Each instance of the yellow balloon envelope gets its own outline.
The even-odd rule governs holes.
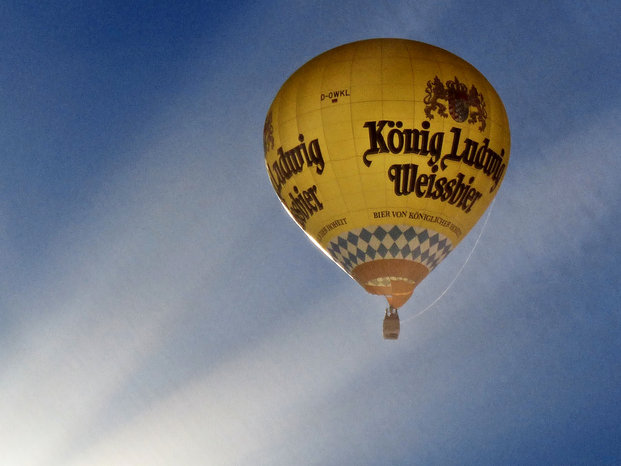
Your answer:
[[[477,222],[498,191],[509,160],[510,134],[507,116],[500,98],[484,76],[467,62],[444,50],[424,43],[399,39],[372,39],[344,45],[328,51],[306,63],[287,80],[276,96],[267,114],[263,136],[266,168],[275,191],[288,212],[314,243],[369,293],[386,296],[391,308],[399,308],[409,299],[414,289],[459,243]]]

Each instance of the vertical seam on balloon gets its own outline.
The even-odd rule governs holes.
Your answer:
[[[432,199],[425,198],[421,205],[419,210],[425,213],[430,212],[430,210],[428,207],[431,203]],[[437,55],[433,54],[429,61],[434,64],[439,71],[440,65],[437,59]],[[422,120],[419,122],[415,120],[415,126],[419,124],[422,126],[423,121],[425,118],[422,114],[421,116]],[[443,126],[444,119],[437,119],[434,121],[441,121]],[[423,166],[427,164],[427,158],[422,163]],[[429,127],[430,134],[431,134],[433,126]],[[425,78],[429,78],[424,76],[423,81]],[[425,166],[425,172],[427,169]],[[431,125],[431,120],[429,124]]]
[[[351,133],[354,150],[354,155],[353,153],[354,161],[354,165],[356,166],[357,174],[360,180],[360,184],[361,188],[364,188],[362,181],[359,163],[356,163],[355,159],[357,156],[357,149],[355,134],[353,104],[352,106],[353,94],[349,99],[350,118],[351,128]],[[352,87],[353,67],[354,62],[358,53],[360,47],[355,47],[350,61],[349,80],[349,84],[350,92]],[[362,189],[362,197],[364,201],[364,209],[361,209],[366,213],[368,213],[368,200],[366,190]]]
[[[275,140],[275,148],[282,144],[281,130],[282,130],[282,101],[283,101],[281,91],[277,95],[278,103],[277,101],[278,108],[277,112],[278,122],[277,126],[278,128],[278,146]],[[286,208],[286,204],[283,202],[284,194],[278,193],[280,202],[282,203],[286,211],[291,215],[288,208]]]
[[[385,119],[384,98],[384,77],[383,73],[384,55],[384,41],[380,41],[380,70],[379,74],[380,80],[380,93],[381,115],[381,119],[384,120]],[[390,188],[385,188],[383,191],[383,205],[386,205],[388,201],[388,197],[387,190]],[[384,166],[384,172],[388,172],[387,162],[388,164],[388,157],[382,157]],[[388,186],[388,184],[385,185]]]
[[[295,101],[296,107],[295,109],[296,127],[298,135],[302,134],[299,124],[298,101],[300,93],[300,88],[303,83],[299,82],[301,83],[296,86],[296,92]],[[309,168],[308,174],[312,180],[313,184],[317,186],[316,171]],[[310,234],[304,230],[307,235],[312,238]],[[323,123],[321,127],[323,133]],[[310,217],[307,222],[311,221]],[[324,139],[325,141],[325,135],[323,135]]]
[[[446,218],[446,212],[449,208],[450,206],[445,203],[440,203],[440,215],[441,215]],[[447,128],[449,125],[448,118],[443,118],[441,119],[442,125],[441,129],[444,134],[447,134]],[[440,63],[437,59],[437,57],[438,56],[434,55],[435,59],[438,68],[438,72],[440,69]],[[461,241],[458,237],[456,237],[455,246]],[[442,157],[442,154],[440,154],[440,157]],[[439,161],[438,164],[440,163]]]
[[[321,132],[326,145],[326,149],[329,160],[331,173],[334,180],[334,184],[337,186],[341,202],[346,209],[348,208],[343,195],[341,184],[335,173],[334,168],[334,162],[330,148],[327,139],[325,135],[323,116],[323,107],[320,102],[319,111]],[[320,93],[324,88],[324,79],[326,71],[327,65],[327,60],[323,58],[322,63],[320,86]]]
[[[412,75],[412,91],[413,95],[412,110],[412,121],[413,127],[417,127],[418,121],[417,108],[417,97],[415,92],[418,80],[418,78],[416,75],[414,65],[414,60],[412,54],[412,46],[406,46],[410,63],[410,67]],[[410,163],[414,163],[417,159],[416,157],[411,155],[410,158]],[[420,210],[427,210],[423,208],[426,207],[428,201],[425,202]],[[408,204],[408,208],[410,208],[409,203]]]

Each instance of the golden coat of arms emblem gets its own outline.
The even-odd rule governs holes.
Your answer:
[[[473,84],[469,90],[465,83],[460,82],[456,76],[454,80],[449,80],[444,83],[436,76],[433,81],[431,80],[427,82],[426,93],[424,100],[426,106],[424,111],[428,119],[434,119],[433,111],[442,117],[446,118],[449,114],[455,121],[460,123],[466,121],[472,124],[480,123],[479,129],[482,133],[486,126],[487,113],[485,107],[485,103],[482,93],[481,95]],[[446,100],[446,104],[439,101]]]

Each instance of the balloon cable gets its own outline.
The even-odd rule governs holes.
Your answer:
[[[462,272],[472,256],[480,240],[488,222],[492,209],[495,199],[494,199],[487,210],[487,214],[484,223],[478,236],[470,252],[465,261],[453,279],[446,288],[434,301],[421,311],[411,316],[406,319],[402,320],[402,324],[403,323],[407,322],[421,315],[430,309],[446,294],[456,281]]]

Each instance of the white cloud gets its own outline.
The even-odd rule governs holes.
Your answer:
[[[214,370],[205,376],[185,386],[127,423],[118,431],[80,454],[71,464],[81,465],[112,464],[120,465],[139,464],[163,465],[181,462],[185,464],[271,464],[261,460],[287,446],[288,435],[296,430],[296,421],[300,409],[308,413],[313,406],[351,382],[358,372],[376,359],[363,340],[347,335],[349,318],[355,317],[348,307],[352,306],[350,296],[329,296],[312,304],[314,311],[310,316],[300,308],[298,316],[286,319],[259,343],[219,362]],[[335,313],[328,311],[336,305],[345,312]]]
[[[176,320],[185,315],[196,296],[221,291],[213,288],[213,279],[227,266],[226,259],[248,232],[241,229],[226,232],[227,227],[240,225],[231,213],[232,203],[222,202],[222,195],[230,194],[226,180],[213,175],[203,153],[208,144],[183,132],[162,136],[151,147],[143,148],[139,157],[129,154],[136,165],[103,185],[92,205],[92,212],[79,224],[70,225],[58,235],[54,263],[47,265],[48,279],[32,297],[22,297],[10,311],[21,317],[13,331],[13,346],[5,345],[0,380],[0,415],[3,419],[0,436],[10,447],[2,448],[3,463],[12,465],[49,464],[90,426],[106,404],[167,337],[167,333]],[[215,302],[205,301],[202,310],[206,316],[215,312]],[[249,211],[241,222],[253,222],[253,213]],[[243,183],[244,172],[239,172],[237,181]]]

